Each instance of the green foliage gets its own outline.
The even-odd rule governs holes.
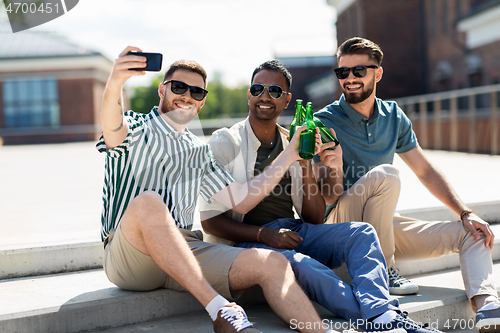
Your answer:
[[[130,99],[130,108],[134,111],[147,114],[151,111],[152,107],[158,105],[159,102],[158,89],[159,84],[162,82],[163,76],[162,74],[157,74],[159,75],[155,76],[149,85],[144,87],[134,87],[132,92],[132,96]]]
[[[245,117],[248,113],[247,92],[249,85],[241,85],[234,88],[230,88],[222,83],[220,75],[216,73],[213,80],[208,82],[207,89],[209,92],[206,99],[205,104],[200,113],[200,119],[207,119],[233,117]],[[159,99],[157,91],[163,77],[162,75],[159,75],[152,80],[149,86],[141,87],[135,87],[133,90],[131,100],[130,98],[131,109],[137,112],[145,113],[149,113],[152,107],[159,104]]]

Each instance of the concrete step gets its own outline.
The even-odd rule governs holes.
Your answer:
[[[95,242],[90,242],[48,246],[26,248],[9,250],[0,250],[0,280],[24,277],[86,270],[91,269],[102,268],[103,257],[104,251],[102,242],[99,241]]]
[[[0,250],[0,280],[5,279],[78,271],[98,268],[102,268],[102,263],[104,250],[101,242],[95,242],[77,243],[71,244],[37,247],[9,250]],[[397,262],[397,266],[403,276],[410,276],[459,267],[458,254],[438,258],[413,261],[401,261]],[[500,237],[495,238],[495,244],[492,255],[494,261],[500,260]],[[342,277],[350,280],[346,268],[341,268],[340,270],[336,271]],[[496,235],[500,235],[500,224],[492,224],[491,226],[493,231]]]
[[[149,292],[134,292],[121,290],[108,281],[103,271],[99,269],[80,272],[68,273],[29,278],[11,279],[0,281],[0,332],[13,333],[37,332],[66,333],[96,330],[102,330],[131,325],[159,325],[162,329],[169,328],[177,332],[186,327],[193,332],[198,331],[191,325],[200,325],[198,330],[208,332],[211,328],[211,322],[200,304],[188,293],[162,289]],[[413,319],[420,322],[429,322],[433,325],[442,328],[452,320],[468,322],[473,316],[465,294],[461,275],[459,269],[427,275],[412,277],[412,280],[420,286],[420,291],[417,295],[399,297],[403,310],[408,311]],[[268,323],[287,329],[281,321],[269,311],[257,305],[256,312],[248,312],[255,324]],[[262,294],[257,287],[244,294],[239,303],[245,306],[263,303]],[[494,265],[494,274],[498,286],[500,286],[500,262]],[[322,317],[329,322],[335,318],[325,310],[321,310]],[[179,321],[179,315],[188,315],[185,320]]]

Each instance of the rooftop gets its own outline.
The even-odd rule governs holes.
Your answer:
[[[26,31],[15,33],[9,33],[10,29],[9,24],[0,24],[0,45],[3,45],[0,49],[0,59],[17,59],[22,58],[27,59],[32,58],[65,57],[75,57],[82,56],[101,55],[96,51],[74,44],[62,36],[54,33],[35,31]]]

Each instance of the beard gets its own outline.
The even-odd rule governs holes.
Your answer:
[[[164,114],[167,117],[175,123],[181,125],[186,125],[198,116],[200,110],[199,110],[195,104],[191,104],[188,108],[183,109],[181,108],[177,108],[175,105],[176,100],[168,101],[165,97],[160,107],[160,113]]]
[[[360,92],[350,93],[345,86],[348,84],[344,84],[343,89],[343,93],[346,100],[349,104],[356,104],[360,103],[364,101],[373,93],[375,84],[375,76],[373,79],[366,88],[364,84],[360,82],[359,84],[361,84]]]

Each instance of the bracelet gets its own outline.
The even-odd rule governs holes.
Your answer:
[[[460,218],[463,222],[463,218],[466,214],[473,213],[473,211],[471,210],[465,210],[460,214]]]
[[[257,233],[257,238],[256,236],[257,242],[260,242],[260,235],[262,231],[265,227],[260,227]]]

